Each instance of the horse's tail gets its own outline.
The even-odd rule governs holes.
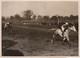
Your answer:
[[[57,29],[55,28],[51,28],[53,29],[49,29],[49,31],[53,31]]]

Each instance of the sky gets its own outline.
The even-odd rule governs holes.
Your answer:
[[[3,1],[2,4],[2,16],[14,16],[16,14],[20,14],[18,15],[23,16],[23,11],[28,10],[32,10],[34,14],[39,15],[43,15],[41,16],[47,15],[51,16],[55,15],[66,16],[70,16],[71,14],[74,15],[78,15],[78,2],[76,1]]]

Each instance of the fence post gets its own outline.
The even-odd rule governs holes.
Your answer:
[[[57,23],[59,26],[59,20],[60,22],[58,14],[57,16],[58,22]]]

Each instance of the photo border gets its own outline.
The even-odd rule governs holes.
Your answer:
[[[0,48],[1,46],[0,50],[0,54],[1,58],[5,58],[3,57],[9,58],[7,57],[14,58],[19,58],[17,57],[21,58],[25,57],[24,58],[28,57],[26,58],[42,58],[40,57],[45,58],[61,58],[59,57],[63,58],[67,58],[74,57],[72,58],[77,57],[75,58],[80,57],[80,44],[79,46],[80,42],[80,38],[79,40],[80,37],[79,38],[80,34],[79,35],[80,31],[79,30],[78,36],[79,34],[78,39],[79,41],[78,42],[79,47],[78,45],[79,52],[79,56],[2,56],[2,48],[1,50],[2,46],[2,40],[1,42],[2,38],[2,32],[1,27],[0,28],[0,34],[1,32],[0,39],[1,37],[0,44]],[[78,1],[78,11],[79,18],[78,21],[79,19],[78,23],[78,27],[79,25],[78,29],[80,29],[80,22],[79,24],[80,20],[80,10],[79,12],[80,8],[80,0],[0,0],[0,26],[1,26],[1,21],[2,23],[1,19],[2,11],[2,1]]]

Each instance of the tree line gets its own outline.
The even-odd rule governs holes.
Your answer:
[[[48,20],[56,22],[60,21],[61,22],[66,22],[64,21],[71,22],[78,22],[78,15],[74,16],[75,15],[65,16],[53,15],[51,18],[49,15],[41,16],[43,15],[38,15],[34,14],[32,10],[25,10],[27,11],[23,11],[23,15],[22,18],[19,14],[15,14],[14,16],[7,17],[7,18],[3,16],[2,17],[2,21],[8,21],[6,20],[11,21],[15,21],[13,20],[18,21],[31,20],[46,20],[47,21]]]

